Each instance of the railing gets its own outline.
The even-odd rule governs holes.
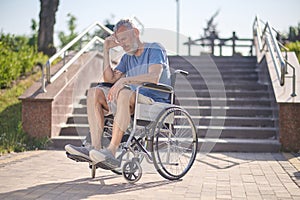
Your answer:
[[[212,56],[213,55],[215,55],[215,47],[219,47],[219,56],[222,56],[223,52],[222,53],[223,47],[231,47],[232,51],[232,55],[233,55],[237,54],[236,49],[237,47],[248,48],[250,48],[249,53],[252,57],[253,53],[253,39],[239,38],[237,37],[235,32],[233,32],[231,38],[220,38],[216,35],[213,34],[207,37],[203,37],[198,39],[193,40],[190,38],[187,39],[189,40],[183,44],[188,46],[188,54],[190,57],[191,53],[191,47],[194,46],[201,46],[205,47],[206,46],[210,47]],[[241,42],[244,44],[239,44],[239,42]]]
[[[46,77],[47,83],[51,83],[57,79],[69,66],[77,60],[79,56],[83,54],[88,48],[96,42],[100,42],[103,43],[104,41],[103,39],[97,36],[96,36],[82,48],[81,49],[81,50],[77,52],[75,56],[66,63],[65,62],[66,53],[73,45],[79,41],[81,41],[84,36],[92,29],[98,26],[98,27],[106,32],[106,33],[110,34],[114,33],[112,31],[100,23],[98,22],[94,22],[80,34],[64,47],[54,55],[47,61],[45,65],[46,69],[46,76],[44,73],[44,65],[42,68],[42,92],[46,92],[45,86],[46,84],[45,79],[45,75]],[[51,73],[50,71],[52,62],[60,56],[62,56],[64,60],[63,59],[64,64],[62,68],[60,68],[51,78]]]
[[[47,92],[46,90],[46,81],[48,82],[47,83],[51,83],[55,81],[59,76],[65,72],[68,68],[70,66],[88,49],[94,44],[98,42],[104,43],[104,39],[97,36],[93,37],[82,49],[81,45],[80,45],[80,49],[67,63],[65,62],[66,54],[71,47],[75,44],[80,41],[80,44],[81,44],[83,37],[86,36],[89,31],[94,28],[98,26],[100,29],[104,30],[107,34],[111,35],[113,32],[105,26],[98,22],[94,22],[80,34],[76,37],[69,43],[54,55],[47,61],[45,65],[42,66],[42,79],[41,77],[42,86],[41,91],[43,92]],[[63,59],[63,65],[55,74],[51,76],[51,71],[50,73],[51,65],[55,59],[59,58],[60,57],[64,58]],[[141,32],[141,34],[143,34],[144,26],[140,20],[135,16],[134,15],[130,17],[131,20],[136,22],[137,28],[139,28]],[[46,74],[44,73],[45,69],[44,69],[46,66]]]
[[[291,96],[294,97],[296,96],[295,90],[296,84],[295,67],[290,63],[288,61],[287,53],[288,49],[281,44],[276,38],[275,33],[279,35],[279,33],[274,29],[272,27],[269,22],[265,23],[258,18],[258,16],[256,16],[256,17],[253,24],[253,30],[254,38],[257,37],[257,40],[258,46],[260,53],[266,52],[266,51],[270,52],[270,54],[272,58],[279,81],[280,79],[280,84],[282,87],[285,83],[285,80],[287,72],[287,66],[291,67],[293,71],[293,75],[289,77],[293,78],[292,83],[293,90]],[[284,58],[280,49],[280,47],[284,50],[285,54],[285,58]],[[264,24],[264,28],[262,29],[260,24]]]

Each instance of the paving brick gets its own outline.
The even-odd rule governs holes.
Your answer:
[[[96,178],[92,179],[89,168],[87,163],[77,163],[66,158],[65,153],[61,151],[38,151],[36,152],[28,152],[11,156],[8,161],[0,157],[0,199],[37,199],[41,200],[46,199],[116,199],[120,200],[139,199],[176,199],[194,200],[203,199],[215,199],[219,200],[224,199],[272,199],[300,199],[300,190],[291,174],[296,169],[280,154],[230,153],[212,153],[196,161],[191,171],[180,181],[169,181],[163,178],[154,170],[152,165],[143,163],[143,167],[147,168],[140,181],[134,184],[130,184],[125,181],[123,177],[106,170],[97,169]]]

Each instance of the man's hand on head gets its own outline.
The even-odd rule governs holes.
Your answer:
[[[105,39],[104,46],[107,50],[108,50],[115,47],[120,46],[119,41],[118,43],[116,36],[115,38],[115,34],[113,34],[109,36]]]

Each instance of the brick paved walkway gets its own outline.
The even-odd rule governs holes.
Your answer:
[[[135,184],[130,184],[126,182],[122,176],[118,176],[111,172],[98,169],[96,178],[90,179],[90,171],[87,163],[77,163],[71,160],[67,159],[63,151],[34,151],[16,154],[12,154],[0,157],[0,199],[76,199],[120,199],[124,200],[131,199],[170,199],[174,200],[179,199],[219,199],[291,199],[300,199],[300,191],[299,187],[300,183],[300,161],[290,154],[252,153],[212,153],[205,156],[199,155],[191,171],[180,181],[172,182],[164,179],[153,169],[152,165],[147,164],[143,164],[144,173],[140,181]]]

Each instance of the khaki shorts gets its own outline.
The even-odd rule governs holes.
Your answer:
[[[116,101],[114,101],[112,102],[107,100],[108,93],[110,89],[110,87],[102,86],[97,86],[97,88],[100,88],[103,92],[105,94],[107,105],[108,103],[109,111],[105,110],[104,109],[106,117],[108,115],[114,114],[113,115],[117,114],[116,113],[116,107],[117,109]],[[138,97],[138,103],[150,105],[154,103],[155,101],[151,98],[141,94],[139,94]]]

